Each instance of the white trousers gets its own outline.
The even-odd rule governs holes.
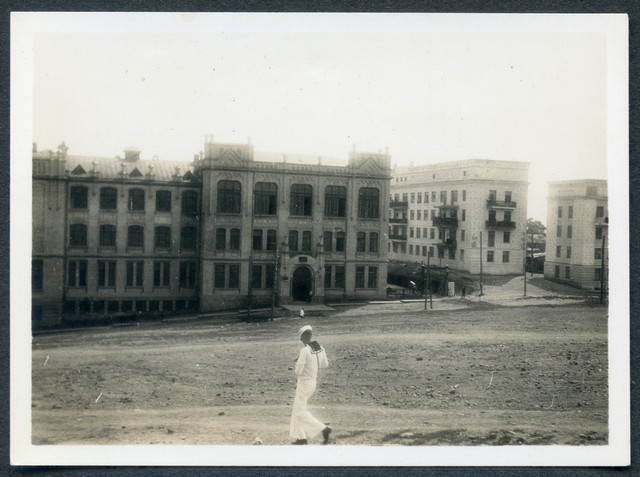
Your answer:
[[[312,439],[321,433],[327,425],[315,418],[307,408],[307,403],[309,399],[313,394],[316,388],[316,382],[313,380],[298,380],[291,418],[290,431],[290,437],[292,440],[303,439]]]

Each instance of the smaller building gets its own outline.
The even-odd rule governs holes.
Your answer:
[[[546,279],[570,284],[588,290],[607,290],[608,264],[607,242],[608,228],[607,180],[569,180],[549,183],[549,189],[547,219],[547,241],[544,274]]]

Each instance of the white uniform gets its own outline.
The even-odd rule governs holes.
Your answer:
[[[309,440],[320,434],[325,429],[326,425],[314,417],[307,409],[307,403],[309,399],[313,394],[316,388],[317,374],[319,368],[328,368],[328,362],[324,348],[315,342],[305,345],[300,352],[298,359],[295,366],[295,373],[298,378],[296,391],[291,418],[290,431],[290,436],[291,440],[305,439]],[[314,350],[311,345],[316,344],[319,350]]]

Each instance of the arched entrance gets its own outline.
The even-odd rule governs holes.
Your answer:
[[[292,278],[292,299],[295,301],[310,301],[312,288],[312,274],[310,269],[305,266],[300,266],[295,269]]]

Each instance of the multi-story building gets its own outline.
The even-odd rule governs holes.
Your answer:
[[[606,290],[606,278],[608,274],[608,256],[607,252],[608,214],[607,180],[569,180],[549,183],[549,189],[547,219],[547,242],[544,274],[546,279],[567,283],[589,290],[600,290],[603,284]]]
[[[189,162],[142,160],[137,149],[126,150],[124,159],[69,156],[64,144],[54,151],[33,151],[33,218],[32,281],[33,320],[41,324],[56,324],[61,318],[190,311],[208,311],[300,301],[321,302],[359,297],[374,298],[385,296],[387,261],[386,239],[390,169],[389,154],[351,151],[347,164],[331,165],[316,157],[313,164],[299,162],[300,157],[279,155],[275,163],[273,154],[254,152],[252,144],[219,144],[207,139],[204,151]]]
[[[431,265],[444,266],[472,274],[479,274],[481,270],[487,274],[509,274],[522,273],[524,256],[523,235],[527,221],[528,163],[476,159],[421,166],[398,167],[393,170],[390,191],[389,258],[393,260],[423,262],[430,261]]]

